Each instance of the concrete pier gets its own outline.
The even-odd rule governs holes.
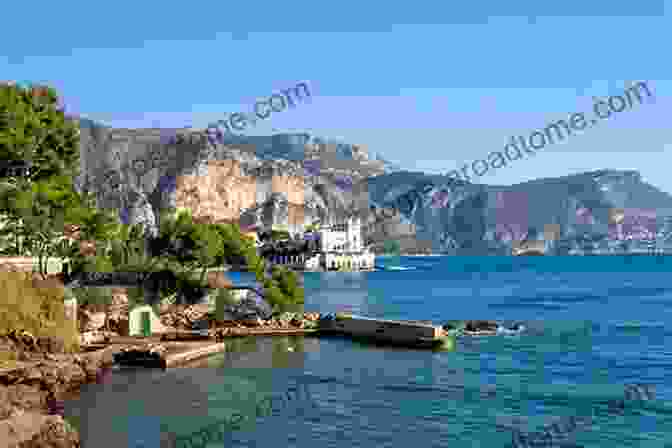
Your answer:
[[[348,314],[337,314],[333,320],[321,320],[320,325],[320,331],[325,333],[340,334],[356,338],[419,347],[440,345],[447,335],[441,327],[427,323],[408,321],[400,321],[372,318]]]

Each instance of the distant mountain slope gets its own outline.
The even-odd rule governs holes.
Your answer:
[[[415,226],[415,237],[425,245],[430,244],[434,251],[465,254],[510,253],[512,244],[524,240],[544,240],[544,234],[557,230],[559,240],[571,240],[568,245],[579,244],[576,239],[587,238],[608,245],[608,239],[616,240],[619,229],[614,217],[621,214],[625,228],[621,238],[627,240],[628,233],[648,231],[654,235],[662,229],[664,216],[672,216],[672,196],[644,182],[637,171],[601,170],[551,179],[540,179],[510,186],[494,186],[451,182],[445,177],[414,172],[399,172],[367,179],[369,191],[375,208],[392,203],[402,216]],[[395,202],[399,196],[414,188],[419,194],[407,195],[412,201]],[[438,206],[436,199],[439,194],[444,200]]]
[[[246,225],[263,224],[285,225],[297,229],[316,220],[326,222],[357,213],[365,219],[365,238],[379,250],[390,239],[400,239],[403,252],[428,251],[455,254],[510,254],[513,247],[523,242],[543,241],[546,235],[554,241],[544,245],[554,253],[580,248],[588,251],[615,245],[626,251],[653,239],[672,243],[672,218],[672,196],[644,182],[636,171],[601,170],[557,178],[535,180],[510,186],[492,186],[455,181],[445,176],[403,171],[360,146],[337,142],[305,134],[281,134],[260,137],[229,136],[225,144],[209,145],[203,130],[181,129],[113,129],[81,118],[82,185],[97,192],[103,206],[119,206],[118,198],[110,192],[111,182],[128,183],[129,163],[139,157],[161,166],[159,176],[183,179],[172,193],[148,192],[155,210],[176,204],[176,198],[195,207],[209,219],[239,220],[243,216]],[[184,134],[186,143],[168,144],[161,137],[169,132]],[[400,197],[412,189],[417,192],[400,201]]]

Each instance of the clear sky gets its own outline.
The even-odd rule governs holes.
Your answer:
[[[363,145],[407,169],[443,173],[502,149],[511,135],[526,135],[576,111],[591,111],[594,96],[619,95],[628,81],[647,80],[656,99],[620,113],[561,144],[548,146],[536,155],[490,171],[479,180],[492,184],[509,184],[540,177],[551,177],[604,168],[639,170],[646,181],[672,194],[672,137],[669,123],[671,94],[669,49],[672,20],[663,0],[543,2],[539,1],[397,2],[243,2],[217,1],[165,2],[146,1],[85,2],[74,0],[30,6],[13,1],[2,7],[0,79],[48,82],[61,91],[68,110],[117,127],[203,127],[227,113],[250,110],[255,100],[307,80],[313,94],[312,101],[273,115],[255,129],[255,133],[305,131]]]

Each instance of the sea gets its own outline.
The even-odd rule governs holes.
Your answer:
[[[534,446],[672,448],[672,257],[656,256],[515,257],[432,257],[377,257],[375,272],[305,273],[306,310],[324,313],[346,312],[392,319],[429,320],[437,324],[458,320],[490,320],[523,323],[523,333],[457,337],[453,346],[437,350],[417,350],[366,344],[338,337],[265,337],[233,339],[227,351],[182,368],[163,370],[113,369],[96,384],[86,386],[78,397],[65,403],[65,418],[80,431],[83,447],[259,447],[336,448],[481,447],[494,448]],[[223,423],[218,436],[198,437],[198,430]],[[272,411],[261,412],[259,403],[272,396]],[[244,272],[234,276],[235,283],[250,281]],[[551,439],[538,436],[550,428]]]

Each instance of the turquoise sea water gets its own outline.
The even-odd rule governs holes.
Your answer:
[[[188,368],[162,371],[115,371],[106,384],[88,386],[77,400],[66,403],[66,414],[80,425],[84,446],[171,446],[168,433],[186,434],[238,412],[246,421],[240,430],[227,432],[223,441],[210,442],[209,447],[281,446],[286,447],[503,447],[512,446],[512,428],[528,433],[575,415],[581,422],[562,442],[570,446],[599,447],[672,447],[672,346],[670,338],[672,311],[672,258],[640,257],[520,257],[512,258],[404,257],[377,259],[377,265],[404,267],[408,269],[365,273],[340,273],[306,274],[306,310],[325,312],[349,311],[369,316],[442,322],[458,319],[488,319],[523,322],[528,330],[521,335],[459,339],[454,351],[438,352],[367,346],[343,339],[291,338],[240,339],[230,351],[198,362]],[[254,407],[264,396],[285,394],[297,382],[307,382],[311,399],[295,400],[266,416],[256,417]],[[606,410],[624,396],[626,384],[650,383],[654,399],[629,405],[618,414]]]

